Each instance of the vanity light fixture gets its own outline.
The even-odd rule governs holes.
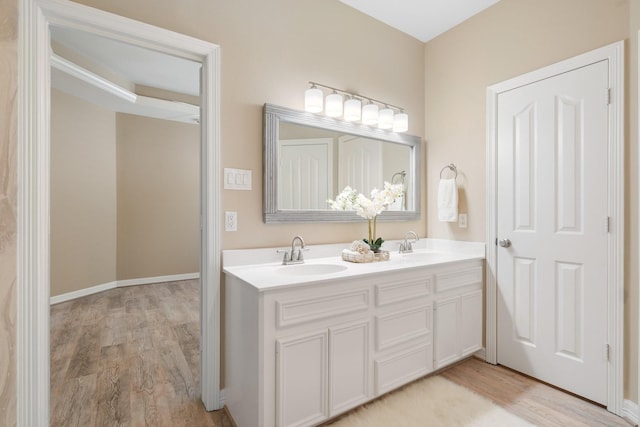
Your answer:
[[[341,95],[334,91],[334,92],[326,97],[325,104],[325,114],[330,117],[340,117],[343,113],[343,99],[342,95]]]
[[[344,120],[349,121],[357,121],[361,119],[362,105],[361,101],[358,99],[353,97],[349,97],[344,104]]]
[[[314,113],[318,113],[323,111],[323,107],[324,99],[323,92],[314,85],[310,86],[312,87],[305,91],[305,111]]]
[[[312,86],[305,91],[305,111],[313,113],[322,113],[322,102],[323,92],[319,87],[331,91],[324,100],[324,111],[326,116],[336,118],[342,116],[345,121],[354,122],[360,121],[363,125],[376,126],[380,129],[389,130],[396,132],[406,132],[408,128],[408,115],[403,108],[365,96],[349,92],[315,82],[308,82]],[[343,98],[342,93],[346,98],[343,104]]]
[[[378,128],[383,129],[390,129],[393,127],[394,119],[394,111],[387,106],[379,111],[378,122]]]
[[[362,110],[362,123],[370,126],[374,126],[378,123],[379,107],[375,104],[370,101],[365,105]]]
[[[394,116],[393,127],[393,131],[396,132],[406,132],[408,129],[408,115],[401,110],[400,112],[395,114]]]

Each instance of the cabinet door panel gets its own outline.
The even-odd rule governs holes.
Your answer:
[[[330,412],[332,416],[346,410],[354,407],[366,401],[369,396],[369,330],[368,321],[343,327],[330,328],[330,353],[329,362]]]
[[[461,300],[461,345],[462,357],[472,354],[482,348],[482,322],[483,294],[481,290],[462,295]]]
[[[437,369],[459,359],[460,355],[460,332],[459,328],[460,310],[460,297],[454,297],[446,299],[438,300],[435,306],[435,364],[434,368]]]
[[[278,397],[276,419],[278,427],[310,425],[322,421],[328,417],[327,393],[327,377],[328,331],[287,339],[277,340],[277,349],[278,353],[277,362]]]

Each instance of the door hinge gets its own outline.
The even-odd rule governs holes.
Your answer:
[[[605,217],[604,225],[605,233],[609,233],[610,231],[610,217],[606,216],[608,217]]]
[[[611,88],[607,88],[606,90],[605,97],[606,105],[610,105],[611,103]]]
[[[610,346],[609,344],[605,344],[605,356],[607,361],[610,361]]]

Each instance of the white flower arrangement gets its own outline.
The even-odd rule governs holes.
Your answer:
[[[391,184],[388,182],[384,182],[384,188],[380,190],[374,188],[368,198],[349,186],[345,187],[335,200],[326,200],[330,207],[335,210],[356,211],[357,215],[367,220],[369,230],[368,239],[362,239],[373,251],[378,251],[384,241],[382,238],[376,238],[376,222],[377,216],[389,207],[404,192],[404,188],[403,184]]]

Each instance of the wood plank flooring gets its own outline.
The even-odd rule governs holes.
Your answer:
[[[195,280],[115,289],[51,306],[51,426],[133,426],[198,426],[233,427],[232,422],[224,411],[206,412],[199,397],[199,282]],[[512,413],[539,426],[630,426],[625,421],[598,406],[500,366],[494,366],[472,358],[439,373],[444,377],[488,398]]]
[[[223,411],[207,412],[200,400],[199,385],[200,342],[199,321],[199,281],[195,280],[114,289],[51,306],[51,426],[203,426],[232,427],[231,422]]]
[[[547,427],[598,426],[619,426],[628,427],[632,425],[627,421],[607,411],[602,407],[501,366],[495,366],[475,358],[471,358],[444,371],[440,375],[489,399],[506,410],[536,425]]]

